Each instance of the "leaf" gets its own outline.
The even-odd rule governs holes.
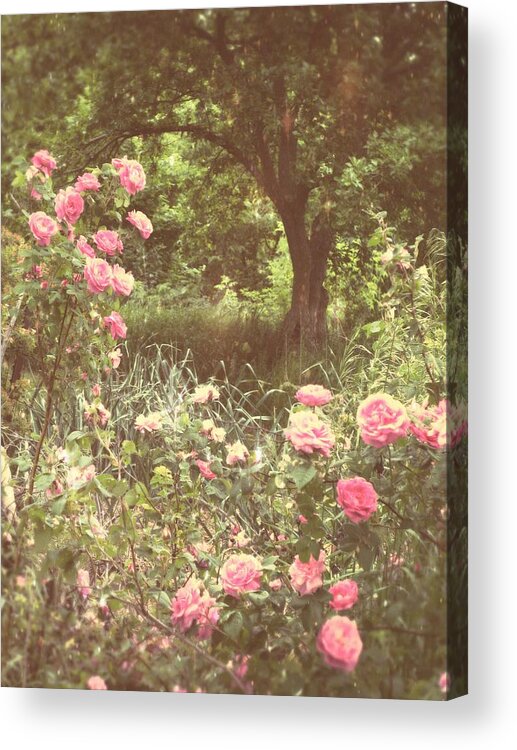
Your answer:
[[[159,604],[168,610],[170,610],[171,606],[171,602],[170,598],[166,592],[162,591],[151,591],[150,596]]]
[[[317,471],[313,464],[305,464],[294,467],[291,471],[290,476],[294,482],[298,490],[302,490],[306,485],[310,483],[317,473]]]
[[[231,614],[224,626],[224,631],[228,636],[234,640],[238,638],[243,626],[243,616],[241,612],[238,611]]]
[[[255,592],[250,592],[248,595],[250,600],[255,604],[260,605],[264,603],[269,597],[269,593],[266,591],[259,591]]]
[[[361,546],[358,551],[357,556],[358,561],[362,568],[366,571],[370,571],[374,558],[374,551],[370,548],[365,546]]]
[[[40,474],[36,480],[34,484],[34,489],[37,491],[42,491],[47,489],[53,482],[55,478],[53,474]]]

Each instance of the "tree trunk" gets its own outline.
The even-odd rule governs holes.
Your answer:
[[[328,258],[331,246],[332,236],[327,222],[320,215],[313,221],[309,238],[306,232],[304,210],[294,210],[283,213],[282,217],[286,234],[293,267],[293,284],[290,310],[287,314],[284,323],[284,331],[287,344],[309,352],[319,352],[325,344],[327,331],[326,314],[328,303],[328,293],[324,286]]]

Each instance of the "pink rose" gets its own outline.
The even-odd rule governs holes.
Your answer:
[[[113,256],[118,253],[122,254],[123,250],[123,244],[116,231],[108,230],[99,230],[93,237],[93,239],[98,248],[109,256]]]
[[[222,585],[225,593],[237,598],[243,593],[256,591],[260,588],[261,582],[262,571],[260,563],[256,558],[251,555],[245,554],[233,554],[226,560],[221,569],[220,573]]]
[[[334,445],[335,439],[331,429],[323,422],[318,417],[314,412],[303,410],[295,413],[291,415],[288,428],[284,430],[285,437],[289,439],[295,449],[300,452],[310,454],[317,452],[321,453],[324,457],[329,457],[330,452]]]
[[[66,190],[59,190],[55,200],[55,209],[58,220],[65,221],[69,224],[75,224],[83,212],[84,208],[84,201],[81,195],[72,187],[67,187]]]
[[[83,235],[80,235],[76,243],[77,249],[84,255],[91,258],[95,258],[95,252],[94,250]]]
[[[122,351],[118,348],[108,353],[107,355],[113,369],[117,369],[120,364],[122,356]]]
[[[162,428],[162,416],[160,412],[154,412],[147,415],[139,415],[135,420],[135,428],[143,434],[145,432],[152,432],[158,430]]]
[[[122,267],[117,264],[113,265],[113,275],[111,284],[115,294],[123,296],[129,296],[133,290],[134,284],[134,278],[132,272],[126,272]]]
[[[119,313],[113,310],[110,315],[103,318],[104,324],[109,328],[111,336],[115,339],[125,339],[127,334],[127,327],[123,319]]]
[[[57,222],[42,211],[39,211],[32,214],[29,218],[29,227],[39,246],[49,246],[51,239],[59,230]]]
[[[202,476],[206,479],[210,480],[216,478],[216,474],[211,470],[210,463],[199,459],[195,462]]]
[[[84,270],[84,277],[87,283],[87,288],[90,293],[97,294],[104,292],[112,285],[113,273],[111,266],[104,260],[100,258],[88,258]]]
[[[316,645],[328,666],[348,672],[353,671],[359,659],[363,646],[356,623],[345,616],[335,615],[325,622],[318,633]]]
[[[88,570],[82,569],[77,570],[76,585],[80,595],[86,600],[91,592],[90,582],[90,578]]]
[[[130,211],[127,216],[127,221],[137,228],[143,238],[146,239],[152,234],[153,230],[153,226],[151,222],[147,216],[143,212],[137,211]]]
[[[101,395],[101,385],[97,383],[92,386],[92,394],[95,399]]]
[[[329,588],[329,592],[333,597],[332,601],[328,604],[331,608],[337,611],[350,609],[354,606],[358,599],[358,587],[356,581],[349,579],[338,582]]]
[[[108,690],[107,686],[104,680],[100,676],[96,675],[90,677],[87,682],[88,689],[93,690]]]
[[[366,398],[359,406],[357,413],[357,421],[360,428],[363,441],[369,445],[379,448],[389,444],[406,435],[409,424],[406,408],[398,401],[389,395],[382,393],[376,393]]]
[[[313,594],[316,591],[323,585],[322,577],[325,570],[325,562],[326,556],[324,551],[321,550],[317,561],[311,554],[308,563],[301,562],[298,554],[289,569],[292,587],[302,596]]]
[[[282,580],[279,578],[277,578],[272,580],[269,584],[270,587],[272,591],[279,591],[282,587]]]
[[[74,187],[77,192],[93,191],[97,191],[101,188],[98,178],[94,175],[90,173],[85,173],[78,177]]]
[[[38,150],[34,155],[31,160],[32,164],[47,177],[50,177],[51,173],[57,166],[55,159],[52,156],[47,150]]]
[[[238,463],[245,463],[249,457],[249,452],[245,445],[239,441],[235,442],[227,447],[227,457],[226,462],[230,467]]]
[[[218,388],[210,384],[204,384],[196,387],[192,396],[193,403],[204,404],[214,400],[219,400],[220,394]]]
[[[297,519],[300,524],[303,525],[307,524],[308,523],[308,519],[302,514],[299,514]]]
[[[330,402],[333,397],[331,391],[319,385],[306,385],[298,390],[295,395],[297,401],[307,406],[323,406]]]
[[[145,187],[146,181],[145,173],[141,165],[135,160],[131,160],[124,157],[120,159],[113,159],[112,164],[119,174],[120,183],[130,195],[134,195]]]
[[[52,482],[52,484],[45,492],[46,496],[49,500],[62,494],[64,490],[63,486],[59,479],[57,479]]]
[[[447,672],[443,672],[440,676],[438,684],[440,689],[442,693],[447,693],[450,688],[450,681],[449,676]]]
[[[436,406],[428,407],[426,401],[421,405],[414,403],[409,407],[411,421],[409,425],[409,430],[420,442],[424,443],[437,450],[446,448],[448,443],[452,449],[459,443],[466,431],[466,420],[458,407],[454,407],[447,399],[442,399]]]
[[[360,476],[345,480],[342,479],[337,482],[337,501],[343,510],[345,514],[353,523],[357,523],[367,520],[377,509],[377,504],[378,496],[372,484]]]
[[[34,188],[31,188],[30,197],[35,200],[37,201],[41,201],[42,200],[42,196],[41,193]]]
[[[171,605],[171,619],[173,624],[178,626],[181,632],[187,632],[194,624],[198,624],[198,638],[202,640],[210,638],[213,630],[219,619],[220,613],[215,598],[211,597],[207,591],[203,591],[203,586],[200,580],[192,579],[177,591]]]
[[[102,403],[86,404],[84,414],[84,418],[87,423],[104,427],[106,426],[111,416],[110,412]]]

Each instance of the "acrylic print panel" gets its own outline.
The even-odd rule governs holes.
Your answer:
[[[2,25],[3,114],[2,574],[3,578],[2,681],[4,686],[442,700],[467,692],[466,389],[466,143],[467,16],[464,7],[434,2],[414,3],[5,16]]]

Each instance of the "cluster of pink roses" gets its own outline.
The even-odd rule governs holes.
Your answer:
[[[448,444],[452,450],[457,446],[467,431],[467,421],[461,407],[452,405],[447,399],[442,399],[437,405],[429,407],[426,401],[422,404],[412,403],[409,409],[411,417],[409,431],[420,441],[435,449],[445,449]]]
[[[99,294],[111,288],[116,295],[121,296],[129,296],[133,290],[134,284],[134,278],[131,272],[127,272],[120,266],[116,264],[112,267],[105,261],[100,258],[88,258],[84,270],[84,279],[86,280],[88,291],[93,294]]]
[[[181,632],[187,632],[195,623],[197,627],[197,634],[199,639],[204,640],[210,638],[213,630],[219,619],[220,615],[216,600],[203,588],[203,584],[198,579],[192,579],[177,591],[171,606],[171,617],[173,624],[178,626]]]
[[[356,623],[343,616],[333,616],[322,625],[317,637],[316,646],[323,656],[325,661],[329,666],[349,672],[355,668],[362,650],[362,643]],[[289,570],[292,587],[302,596],[310,595],[322,587],[325,567],[325,554],[322,549],[317,560],[311,555],[308,562],[301,562],[297,555]],[[358,588],[356,582],[352,580],[344,580],[338,582],[329,588],[329,592],[333,597],[329,604],[331,608],[338,611],[349,609],[358,601]]]
[[[314,411],[301,410],[291,414],[288,427],[284,431],[284,435],[291,443],[296,451],[306,454],[318,453],[328,458],[335,443],[335,438],[329,426],[319,418]],[[310,384],[299,389],[296,393],[296,398],[300,403],[310,407],[323,406],[330,402],[332,398],[331,392],[319,385]]]
[[[64,225],[69,241],[74,242],[74,226],[83,214],[85,206],[83,195],[86,191],[98,192],[101,186],[96,175],[87,172],[78,177],[74,185],[58,191],[54,204],[56,220],[42,211],[34,212],[29,218],[29,227],[39,246],[49,246],[53,237],[60,232],[60,223]],[[96,251],[84,235],[80,235],[76,242],[76,247],[86,259],[83,275],[88,291],[93,294],[99,294],[111,290],[115,295],[126,297],[130,295],[134,287],[134,276],[118,264],[110,265],[106,260],[96,257]],[[121,184],[131,196],[144,188],[146,180],[144,170],[138,162],[125,158],[112,160],[113,167],[117,170]],[[37,176],[43,182],[49,178],[57,165],[56,161],[47,150],[39,150],[32,158],[32,165],[26,173],[27,180],[31,181]],[[117,231],[102,229],[94,234],[92,239],[97,249],[110,258],[123,252],[123,244]],[[127,328],[122,316],[116,311],[112,311],[110,315],[103,317],[103,324],[109,331],[114,340],[126,338]],[[127,216],[127,221],[137,228],[143,238],[147,239],[154,230],[150,221],[141,211],[130,211]],[[41,281],[41,288],[48,289],[48,281]],[[82,277],[77,273],[73,281],[79,281]],[[64,279],[61,286],[68,286],[68,280]],[[41,195],[37,193],[34,197],[41,200]]]
[[[442,449],[449,445],[452,449],[459,443],[467,429],[467,422],[460,407],[453,407],[447,399],[443,399],[435,406],[429,407],[426,400],[423,404],[412,403],[408,412],[403,404],[388,394],[377,393],[369,396],[358,406],[357,419],[363,441],[376,448],[382,448],[411,433],[420,441],[436,449]]]

